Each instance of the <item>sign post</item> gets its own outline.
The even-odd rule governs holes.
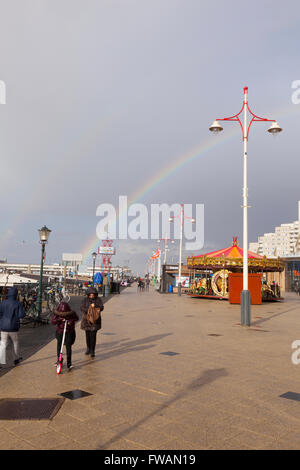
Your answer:
[[[103,245],[98,248],[98,252],[102,257],[102,266],[101,273],[103,278],[103,276],[106,271],[107,281],[107,286],[105,294],[105,296],[108,296],[109,292],[109,281],[108,277],[110,273],[111,257],[116,254],[116,248],[112,246],[113,240],[112,240],[108,238],[103,240],[102,239],[102,244]]]

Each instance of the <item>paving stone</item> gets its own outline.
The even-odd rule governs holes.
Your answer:
[[[96,416],[100,416],[104,414],[104,410],[98,410],[97,407],[90,407],[80,404],[76,401],[72,401],[72,405],[68,406],[67,403],[64,403],[63,408],[63,412],[66,413],[74,418],[76,418],[81,421],[86,422],[90,419],[92,419]]]
[[[126,418],[119,414],[116,414],[112,407],[112,411],[107,411],[107,413],[102,415],[93,422],[95,422],[99,423],[99,427],[100,427],[106,430],[114,430],[115,428],[119,428],[119,426],[125,423],[126,424],[127,423]]]
[[[9,442],[6,447],[6,450],[38,450],[38,446],[37,448],[33,443],[30,443],[24,440],[17,439],[17,441],[15,438],[14,442]]]
[[[132,441],[124,439],[120,439],[120,440],[115,441],[110,444],[103,449],[107,450],[149,450],[149,448]]]
[[[234,436],[234,441],[238,443],[239,446],[243,446],[246,445],[252,449],[267,449],[271,446],[276,442],[276,439],[268,438],[264,435],[250,431],[240,431],[238,435]]]
[[[67,426],[77,425],[82,424],[82,420],[78,419],[67,413],[62,413],[62,412],[58,414],[51,420],[51,422],[47,424],[48,428],[53,429],[60,431],[66,427]]]
[[[98,430],[98,431],[88,435],[82,434],[77,436],[77,438],[74,438],[74,441],[79,443],[80,446],[86,446],[95,450],[105,449],[106,448],[106,444],[109,443],[112,438],[113,434],[102,430]]]
[[[268,450],[299,450],[300,448],[300,443],[293,440],[287,440],[282,439],[275,441],[267,446],[265,449]]]
[[[65,443],[67,443],[69,439],[61,433],[52,431],[48,432],[35,437],[27,436],[26,442],[27,441],[38,449],[43,450],[55,450],[58,446],[65,445]]]
[[[151,449],[155,449],[159,446],[163,445],[165,443],[169,440],[168,436],[158,432],[156,430],[152,430],[145,427],[139,426],[136,428],[134,428],[127,432],[125,437],[126,439],[137,443],[140,445],[144,445]]]
[[[207,448],[210,450],[251,450],[252,448],[246,444],[240,442],[234,438],[230,438],[232,439],[222,440],[216,440],[212,445]]]
[[[49,423],[48,421],[38,422],[30,421],[32,422],[24,421],[26,422],[23,421],[18,424],[10,428],[9,432],[15,435],[19,438],[25,438],[28,436],[28,432],[30,433],[30,437],[33,438],[36,436],[43,434],[48,432],[49,428]],[[1,442],[3,442],[2,440],[1,438]]]
[[[64,440],[64,444],[58,445],[55,448],[55,450],[94,450],[94,447],[87,444],[82,445],[82,444],[76,441],[70,440],[66,440],[65,442]]]
[[[91,419],[88,421],[81,421],[77,420],[77,422],[69,419],[68,415],[64,415],[65,421],[65,425],[61,422],[58,426],[54,424],[50,424],[49,428],[53,431],[57,431],[65,436],[70,438],[73,440],[78,440],[78,437],[82,435],[88,436],[103,431],[103,427],[102,427],[100,422],[96,419]]]
[[[157,450],[187,450],[185,451],[192,450],[204,450],[209,449],[206,447],[202,447],[195,443],[193,444],[184,440],[185,439],[181,439],[175,440],[177,439],[172,439],[158,446],[157,445]]]

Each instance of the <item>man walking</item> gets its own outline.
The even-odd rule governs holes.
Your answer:
[[[0,320],[1,340],[2,358],[1,363],[6,365],[6,350],[9,337],[12,341],[13,345],[14,359],[14,364],[17,365],[20,361],[22,359],[19,354],[19,347],[18,332],[20,328],[20,319],[24,317],[25,313],[23,309],[22,303],[17,300],[18,292],[17,287],[13,287],[9,290],[7,299],[0,303]]]

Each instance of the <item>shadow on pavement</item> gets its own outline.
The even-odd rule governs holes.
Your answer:
[[[153,348],[156,344],[148,344],[162,339],[167,336],[171,335],[173,333],[165,333],[167,334],[156,335],[147,337],[132,341],[128,341],[128,338],[122,339],[120,340],[102,344],[98,344],[96,347],[96,358],[85,358],[79,362],[76,361],[76,354],[84,353],[86,348],[76,349],[76,341],[72,351],[73,364],[75,370],[80,369],[84,366],[92,364],[96,362],[103,361],[110,358],[129,353],[148,349]],[[25,363],[30,364],[37,362],[44,361],[50,359],[54,364],[56,357],[56,351],[54,348],[53,355],[45,358],[39,359],[34,359]],[[102,352],[101,349],[105,347],[106,348],[114,348],[113,350],[109,351]],[[8,371],[11,367],[7,369]],[[55,338],[53,337],[51,340]],[[17,367],[21,367],[21,365]]]
[[[95,362],[103,361],[111,358],[130,353],[149,349],[155,347],[155,341],[158,341],[168,336],[172,335],[172,333],[166,333],[164,334],[151,336],[132,341],[122,342],[125,340],[108,343],[106,344],[112,345],[109,347],[113,347],[118,344],[120,346],[108,352],[100,352],[96,346],[96,358],[92,359],[85,360],[80,362],[74,362],[74,368],[79,369],[87,364],[91,364]],[[83,352],[86,350],[82,349],[75,352]],[[124,342],[121,344],[119,343]],[[147,344],[152,343],[154,344]]]
[[[196,391],[202,387],[213,382],[217,380],[221,377],[227,376],[228,374],[227,370],[223,368],[218,369],[209,369],[204,371],[201,376],[192,381],[187,387],[175,394],[175,396],[157,408],[157,410],[152,412],[143,418],[133,425],[122,431],[111,439],[98,448],[104,450],[115,442],[125,437],[129,433],[146,422],[151,418],[158,414],[162,413],[167,408],[186,396],[191,392]]]
[[[251,326],[256,326],[262,323],[264,323],[274,318],[285,314],[289,312],[299,308],[300,307],[296,306],[288,310],[286,310],[282,312],[276,313],[274,314],[259,320],[251,322]]]

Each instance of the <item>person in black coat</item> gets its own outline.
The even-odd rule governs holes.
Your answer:
[[[9,290],[7,299],[0,303],[0,319],[1,341],[3,350],[2,353],[2,363],[5,364],[6,362],[6,349],[9,336],[13,343],[14,360],[14,364],[17,365],[20,361],[22,359],[19,355],[19,349],[18,332],[20,328],[20,319],[24,317],[25,313],[23,308],[22,303],[17,300],[18,292],[17,287],[13,287]]]
[[[85,354],[87,355],[91,354],[91,357],[95,357],[95,351],[96,343],[97,331],[101,329],[101,314],[97,320],[93,325],[88,321],[87,316],[88,310],[91,305],[97,308],[99,308],[102,312],[104,308],[103,303],[100,297],[98,297],[98,291],[94,288],[89,288],[86,293],[87,295],[83,300],[80,309],[82,313],[81,325],[81,329],[85,330],[86,338],[86,342],[87,348]]]

